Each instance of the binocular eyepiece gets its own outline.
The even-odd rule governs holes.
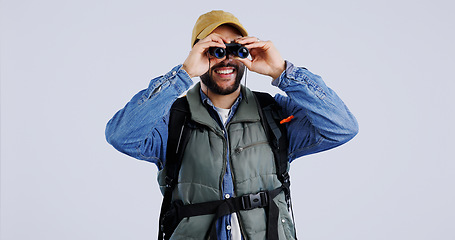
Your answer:
[[[247,48],[238,43],[234,43],[232,42],[230,43],[226,43],[226,48],[216,47],[210,47],[209,49],[209,53],[213,56],[219,59],[220,59],[224,58],[227,54],[231,54],[237,57],[242,58],[247,58],[249,54],[249,52]]]

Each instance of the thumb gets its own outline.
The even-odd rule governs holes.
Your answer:
[[[235,59],[241,62],[251,71],[252,61],[250,59],[246,58],[238,58],[238,57]]]

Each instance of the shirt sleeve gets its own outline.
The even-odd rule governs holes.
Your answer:
[[[167,139],[169,111],[174,101],[187,90],[194,83],[185,71],[181,69],[182,65],[178,65],[169,72],[150,81],[148,88],[143,90],[138,93],[127,103],[125,107],[117,112],[107,124],[105,132],[106,140],[115,148],[119,151],[137,159],[144,160],[154,163],[161,169],[165,158]]]
[[[289,162],[302,156],[327,150],[346,143],[358,133],[358,124],[355,118],[344,103],[333,90],[326,86],[321,77],[312,73],[304,68],[296,67],[291,63],[286,60],[286,69],[279,78],[275,79],[272,84],[278,87],[285,92],[287,96],[276,94],[275,99],[282,108],[285,116],[293,115],[294,117],[291,121],[287,123],[287,128],[289,144]]]

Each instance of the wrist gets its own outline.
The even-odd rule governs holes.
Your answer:
[[[272,74],[268,75],[270,76],[274,79],[276,79],[281,76],[281,75],[286,69],[286,64],[284,60],[283,59],[282,65],[274,70]]]
[[[183,70],[187,73],[190,78],[193,78],[195,76],[193,74],[189,72],[185,64],[183,64],[181,70]]]

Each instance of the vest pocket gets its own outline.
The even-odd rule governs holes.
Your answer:
[[[268,144],[268,141],[260,141],[262,142],[258,142],[247,145],[246,146],[238,147],[233,151],[237,154],[238,154],[245,150],[249,149],[249,148],[257,146],[257,145]]]
[[[285,200],[284,193],[280,193],[276,198],[276,202],[278,206],[280,211],[279,218],[279,223],[277,223],[282,225],[282,227],[283,231],[286,238],[284,239],[295,239],[295,233],[294,224],[291,216],[288,210],[286,201]]]

